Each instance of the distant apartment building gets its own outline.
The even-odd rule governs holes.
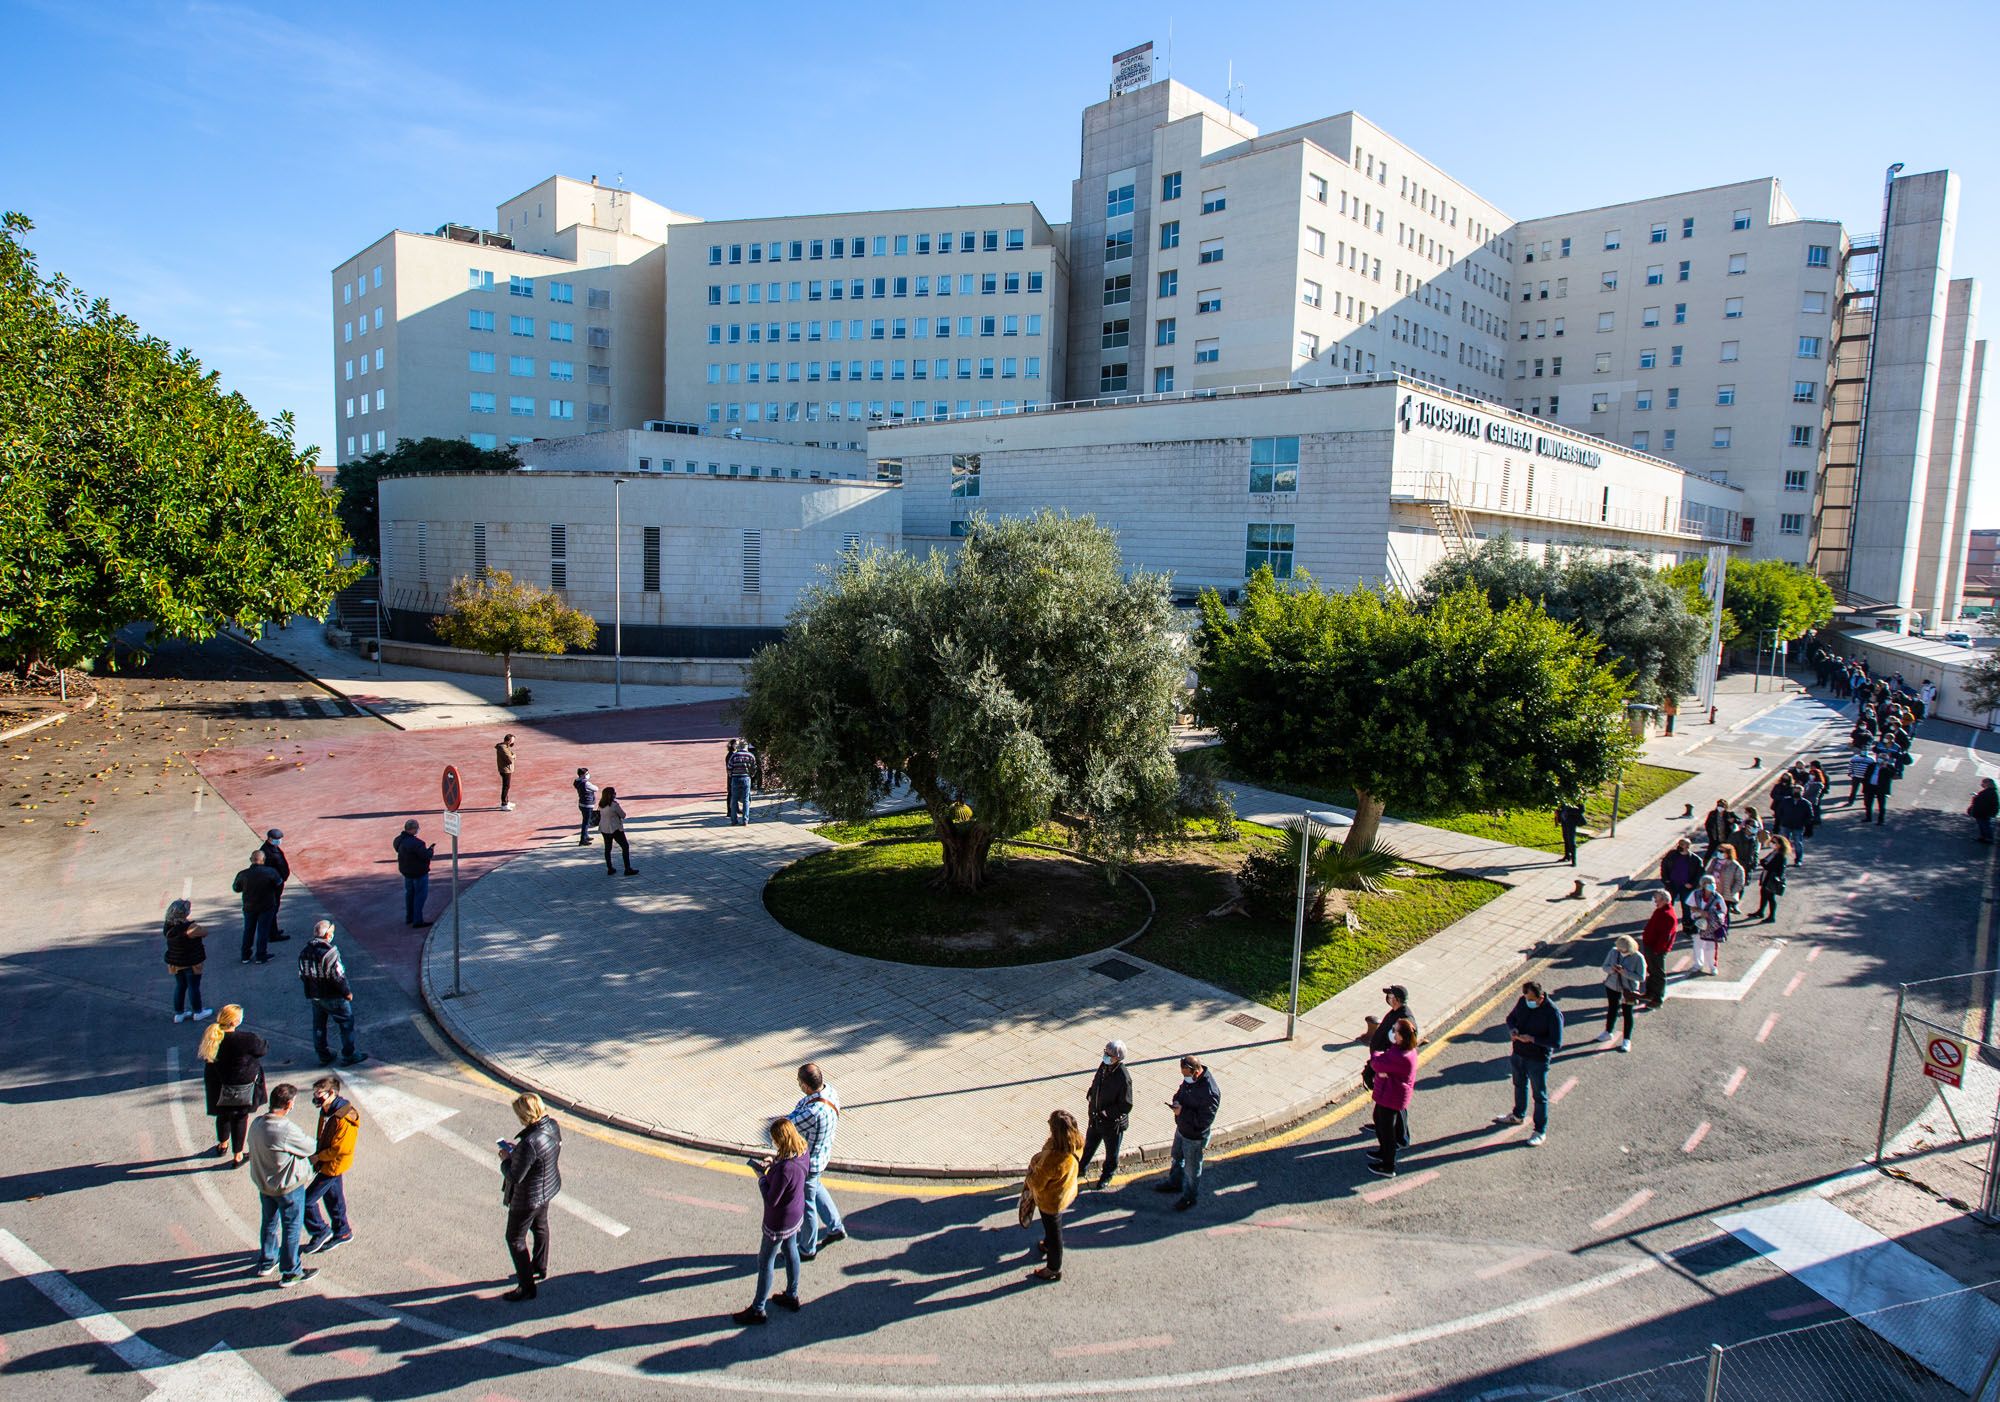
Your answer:
[[[392,231],[332,270],[335,424],[340,463],[407,438],[452,437],[491,447],[635,424],[658,414],[666,247],[670,228],[692,220],[631,192],[558,176],[548,179],[499,206],[493,231],[447,223],[431,235]]]
[[[1063,397],[1068,280],[1066,243],[1033,204],[1002,204],[711,222],[671,243],[666,255],[664,418],[713,430],[861,450],[868,425],[1036,406]]]

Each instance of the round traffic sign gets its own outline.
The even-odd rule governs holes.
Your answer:
[[[448,765],[443,769],[442,784],[442,793],[444,805],[447,811],[455,812],[459,810],[462,798],[462,789],[459,775],[454,766]]]
[[[1961,1064],[1963,1057],[1962,1049],[1956,1041],[1947,1038],[1939,1037],[1930,1040],[1927,1050],[1928,1059],[1935,1065],[1948,1070],[1954,1070]]]

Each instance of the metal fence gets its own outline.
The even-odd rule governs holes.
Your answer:
[[[1562,1394],[1548,1402],[1881,1402],[1891,1398],[1920,1402],[2000,1402],[2000,1334],[1991,1323],[2000,1313],[2000,1280],[1863,1314],[1784,1331],[1727,1346],[1712,1346],[1709,1353]]]
[[[1901,984],[1886,1067],[1875,1163],[1879,1166],[1931,1160],[1939,1173],[1968,1183],[1963,1196],[1977,1199],[1977,1209],[1988,1221],[2000,1221],[2000,1083],[2000,1027],[1996,1027],[1996,989],[2000,989],[2000,969]]]

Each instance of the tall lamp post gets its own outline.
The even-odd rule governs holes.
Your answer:
[[[1294,1038],[1297,1018],[1302,967],[1303,933],[1307,895],[1307,873],[1309,856],[1315,828],[1323,828],[1329,831],[1340,821],[1339,815],[1328,811],[1316,812],[1306,811],[1301,814],[1301,849],[1295,915],[1295,923],[1287,1020],[1286,1041]]]
[[[614,708],[622,708],[622,487],[628,479],[614,478],[614,576],[613,585],[614,607]]]

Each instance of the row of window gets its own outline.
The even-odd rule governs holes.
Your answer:
[[[357,403],[359,415],[366,416],[371,412],[371,396],[365,392],[358,397],[348,397],[345,401],[344,417],[350,419],[357,416]],[[386,406],[386,391],[377,389],[372,395],[372,406],[375,411],[383,411]]]
[[[570,304],[574,302],[574,286],[571,282],[550,279],[546,283],[547,300],[553,303]],[[508,295],[533,300],[536,295],[537,278],[509,275],[507,286]],[[475,291],[488,291],[496,289],[495,273],[490,270],[468,268],[468,289]],[[608,309],[610,304],[610,293],[607,289],[587,288],[589,308]]]
[[[711,323],[707,329],[706,344],[768,344],[852,340],[952,339],[954,332],[951,317],[920,318],[904,318],[822,322],[756,323],[742,323]],[[958,338],[981,338],[1043,335],[1044,318],[1040,313],[1025,315],[959,317],[956,324]]]
[[[357,450],[357,437],[349,434],[345,440],[345,456],[351,459],[359,453],[365,453],[371,450],[369,435],[364,433],[359,436]],[[382,451],[386,449],[386,430],[375,432],[372,451]]]
[[[493,352],[468,351],[468,372],[488,375],[497,372],[497,357]],[[537,373],[537,360],[531,356],[512,355],[508,357],[508,373],[510,377],[534,377]],[[573,381],[575,377],[574,361],[552,359],[547,362],[548,377],[555,381]],[[590,366],[595,383],[595,371],[605,371],[604,383],[608,383],[608,366]]]
[[[358,360],[348,359],[343,362],[343,378],[350,381],[355,378],[357,363],[362,377],[368,375],[370,368],[370,356],[365,352]],[[373,353],[373,369],[380,372],[385,366],[385,351],[379,347]]]
[[[1546,365],[1549,378],[1559,378],[1563,375],[1564,356],[1516,359],[1515,379],[1543,378]],[[1741,359],[1741,342],[1730,341],[1721,343],[1719,358],[1720,363],[1738,363]],[[1794,381],[1794,402],[1812,402],[1817,382]],[[1597,352],[1593,358],[1593,373],[1608,374],[1614,369],[1611,352]],[[1638,368],[1642,370],[1655,369],[1660,362],[1656,348],[1647,348],[1639,351]],[[1670,346],[1666,364],[1670,367],[1679,367],[1686,363],[1683,346]]]
[[[1554,337],[1564,336],[1566,318],[1557,317],[1551,322],[1545,319],[1530,321],[1524,318],[1519,324],[1519,340],[1534,338],[1539,339],[1548,336],[1552,323]],[[1802,296],[1800,311],[1802,315],[1825,315],[1829,296],[1825,291],[1806,291]],[[1724,298],[1723,320],[1742,319],[1745,313],[1745,299],[1738,297]],[[1659,325],[1660,307],[1642,309],[1642,324]],[[1674,324],[1686,324],[1689,304],[1674,304]]]
[[[713,284],[707,285],[707,304],[713,306],[807,301],[811,302],[932,296],[933,283],[929,275],[822,281]],[[1043,293],[1046,275],[1038,271],[958,275],[959,295],[1006,295]],[[935,296],[952,296],[952,275],[943,273],[936,278]]]
[[[370,287],[377,289],[383,286],[383,266],[378,264],[373,267],[371,274],[364,274],[353,282],[343,283],[342,296],[343,305],[351,304],[356,295],[365,296]]]
[[[783,362],[782,382],[805,383],[873,380],[980,379],[1041,379],[1042,356],[1006,357],[917,360],[828,361],[822,375],[822,361]],[[780,362],[708,363],[707,384],[780,383]]]
[[[1832,247],[1828,245],[1807,245],[1805,265],[1811,268],[1827,268],[1831,266]],[[1614,229],[1605,231],[1603,247],[1605,251],[1618,251],[1622,246],[1622,231]],[[1655,244],[1667,243],[1668,224],[1656,223],[1651,226],[1649,241]],[[1730,255],[1729,271],[1733,274],[1742,274],[1747,263],[1747,254],[1738,253]],[[1739,211],[1731,229],[1739,231],[1750,229],[1750,219],[1747,211]],[[1562,237],[1556,257],[1569,258],[1572,252],[1572,239]],[[1694,237],[1695,220],[1690,216],[1682,221],[1682,238]],[[1525,248],[1523,262],[1530,263],[1536,262],[1536,250],[1531,241]],[[1551,242],[1544,240],[1540,245],[1541,259],[1548,261],[1551,255]],[[1680,266],[1685,270],[1689,265],[1684,261]]]
[[[497,397],[494,393],[474,391],[468,394],[468,411],[475,414],[492,414],[497,412]],[[551,420],[567,421],[575,419],[575,400],[549,399],[546,403],[546,414]],[[508,400],[508,413],[515,417],[535,417],[537,401],[533,396],[509,395]],[[603,409],[607,412],[601,417],[608,418],[608,405],[590,405],[591,410]],[[593,419],[601,416],[593,414]]]
[[[707,263],[712,266],[807,261],[831,259],[919,255],[948,255],[954,251],[954,233],[947,231],[934,236],[928,233],[796,239],[710,245]],[[962,253],[1020,251],[1026,248],[1026,229],[1018,228],[1005,230],[963,231],[956,236],[956,250]]]
[[[868,422],[924,421],[993,413],[1036,409],[1042,402],[1034,399],[1018,400],[966,400],[948,401],[867,400],[865,408],[862,401],[757,402],[745,404],[709,403],[706,413],[707,423],[771,423]]]
[[[348,343],[354,340],[357,334],[363,337],[367,336],[371,328],[371,316],[365,311],[356,321],[343,322],[343,343]],[[372,329],[381,330],[384,324],[384,308],[376,307],[372,314]]]

